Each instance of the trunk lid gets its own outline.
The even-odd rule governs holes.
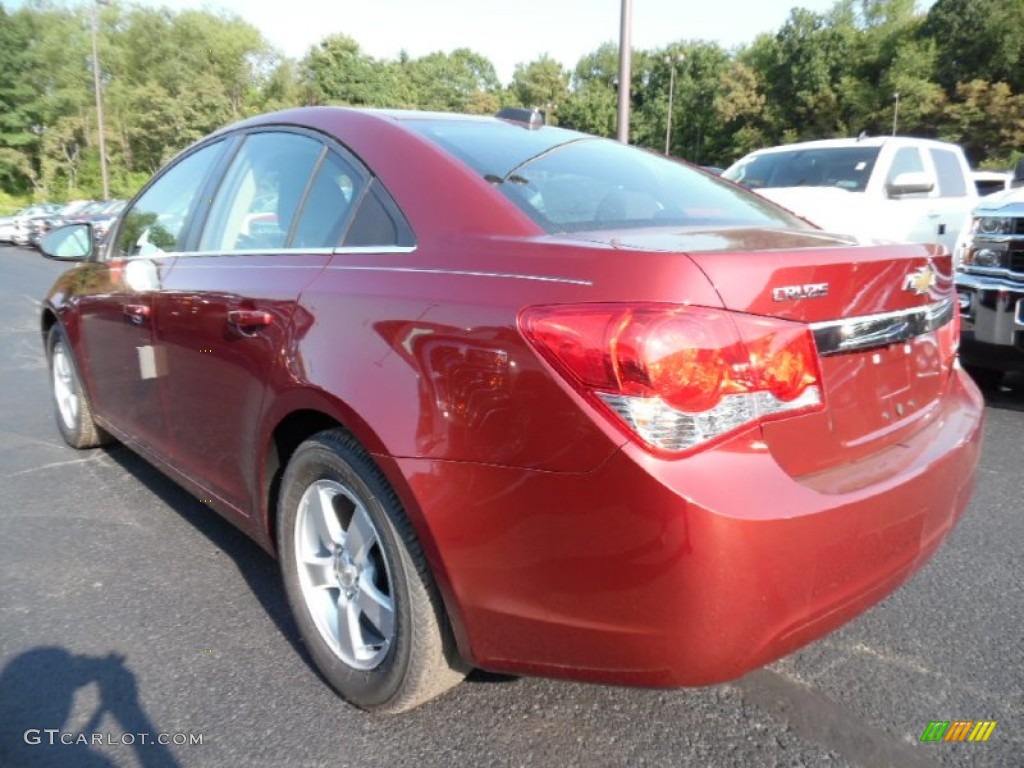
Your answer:
[[[959,337],[951,258],[939,246],[886,243],[860,247],[851,239],[813,231],[744,229],[709,232],[647,231],[585,234],[580,239],[602,239],[620,249],[684,253],[705,273],[727,309],[811,324],[820,356],[826,410],[765,424],[765,441],[779,463],[795,476],[815,474],[898,446],[909,435],[931,422],[952,369]]]

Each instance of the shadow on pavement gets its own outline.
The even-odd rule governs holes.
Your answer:
[[[157,741],[159,733],[140,703],[135,675],[124,663],[124,658],[113,654],[103,657],[75,655],[60,647],[37,647],[16,656],[0,672],[0,764],[28,768],[48,766],[75,766],[79,768],[97,768],[117,765],[95,747],[96,740],[104,744],[112,739],[116,749],[133,749],[138,763],[145,768],[174,768],[179,765],[168,748]],[[72,729],[71,721],[77,690],[94,683],[99,687],[99,702],[84,727]],[[116,730],[107,725],[103,731],[98,730],[108,714],[116,723]],[[140,734],[149,736],[144,744]]]
[[[115,444],[105,450],[110,459],[134,477],[207,538],[212,544],[231,558],[254,595],[278,629],[309,667],[316,668],[301,641],[296,625],[293,621],[281,581],[278,567],[275,560],[245,534],[182,488],[142,458],[122,445]]]
[[[1007,410],[1024,411],[1024,373],[1011,373],[1005,375],[999,384],[992,386],[985,386],[981,388],[987,405],[993,407]]]
[[[291,615],[276,562],[261,548],[241,531],[205,506],[142,458],[123,446],[115,444],[106,450],[109,457],[133,476],[210,540],[212,544],[231,557],[248,585],[278,629],[310,669],[329,686],[305,648]],[[480,684],[498,684],[518,681],[519,676],[474,669],[467,678],[468,682]]]

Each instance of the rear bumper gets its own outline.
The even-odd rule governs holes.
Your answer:
[[[967,274],[957,274],[957,288],[960,299],[962,326],[960,358],[966,366],[1008,371],[1024,370],[1024,283],[1008,279]]]
[[[419,508],[438,578],[451,608],[461,651],[471,663],[487,668],[613,683],[665,686],[709,684],[731,679],[783,655],[841,625],[885,596],[922,566],[947,535],[968,504],[979,454],[983,406],[976,388],[958,371],[953,376],[939,413],[923,430],[869,467],[836,470],[801,481],[785,474],[753,432],[687,460],[665,461],[629,445],[592,474],[572,475],[420,459],[396,459]],[[897,466],[882,479],[880,467]],[[869,484],[855,482],[857,476],[873,478]]]

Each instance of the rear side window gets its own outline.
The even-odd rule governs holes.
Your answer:
[[[394,202],[378,182],[374,182],[361,202],[358,212],[345,236],[344,247],[386,247],[390,246],[411,247],[415,242],[412,230]]]
[[[199,245],[201,251],[230,252],[283,248],[314,169],[324,149],[320,142],[300,134],[267,132],[249,135],[233,160],[211,203],[211,208]]]
[[[115,258],[122,258],[180,251],[179,243],[189,216],[206,181],[207,176],[223,150],[224,141],[202,147],[176,163],[155,180],[125,214],[112,252]]]
[[[937,171],[940,197],[963,197],[967,195],[966,181],[957,155],[952,151],[933,148],[929,150]]]

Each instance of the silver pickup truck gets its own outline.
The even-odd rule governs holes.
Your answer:
[[[959,296],[962,324],[960,360],[980,384],[991,385],[997,383],[1006,371],[1024,371],[1024,159],[1015,168],[1012,189],[983,198],[962,230],[956,249],[957,263],[956,282]]]

